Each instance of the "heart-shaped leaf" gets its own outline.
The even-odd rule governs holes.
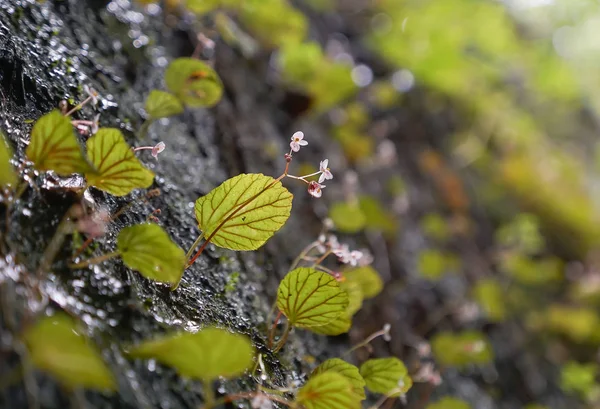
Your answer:
[[[209,107],[215,105],[221,98],[223,90],[223,86],[220,79],[214,70],[203,62],[193,58],[178,58],[170,64],[165,73],[165,79],[167,87],[186,105],[192,107]]]
[[[122,229],[117,238],[117,248],[125,264],[129,267],[140,272],[144,276],[150,279],[171,284],[176,287],[181,278],[187,261],[184,251],[175,244],[161,227],[155,224],[139,224]]]
[[[4,188],[10,185],[14,187],[17,184],[18,180],[17,174],[15,173],[14,168],[10,161],[12,157],[12,152],[10,148],[6,142],[4,134],[0,131],[0,188]]]
[[[147,188],[153,183],[154,173],[143,166],[125,140],[120,130],[112,128],[105,128],[100,130],[87,141],[88,158],[97,169],[96,173],[86,173],[88,184],[116,196],[122,196],[130,193],[135,188]]]
[[[354,204],[343,202],[339,202],[334,204],[330,207],[329,216],[332,219],[337,230],[346,233],[355,233],[363,229],[366,224],[366,217],[358,204]]]
[[[49,113],[41,117],[34,125],[31,134],[31,139],[29,145],[26,150],[26,155],[34,164],[35,169],[42,171],[53,171],[60,175],[68,175],[74,173],[94,172],[89,164],[84,158],[81,147],[75,136],[71,122],[69,117],[63,116],[58,110],[54,110]]]
[[[164,91],[156,90],[152,90],[147,98],[145,105],[145,110],[153,119],[157,119],[177,115],[184,111],[184,107],[179,99],[174,95]]]
[[[166,365],[173,367],[182,376],[210,381],[220,377],[231,378],[243,374],[252,364],[254,352],[250,339],[244,335],[231,333],[225,330],[211,327],[203,329],[194,334],[182,332],[162,337],[155,340],[147,341],[130,349],[129,355],[134,358],[154,358]]]
[[[262,174],[243,174],[227,180],[207,194],[196,201],[195,212],[199,227],[204,233],[205,237],[212,237],[211,241],[216,245],[234,250],[254,250],[262,246],[277,231],[284,225],[290,214],[293,195],[278,181]]]
[[[292,326],[307,328],[319,327],[330,323],[345,313],[348,306],[348,295],[343,291],[335,278],[328,274],[311,268],[297,268],[286,275],[279,285],[277,297],[277,306],[286,316]]]
[[[383,282],[379,274],[370,266],[362,266],[360,267],[352,268],[344,272],[343,274],[348,283],[357,283],[361,289],[364,299],[372,298],[379,294],[383,288]]]
[[[319,374],[327,372],[336,372],[343,376],[351,383],[353,391],[362,400],[366,399],[364,388],[365,386],[365,382],[362,376],[361,376],[357,367],[339,358],[333,358],[325,361],[312,371],[311,378]]]
[[[374,392],[396,397],[406,393],[412,386],[412,380],[408,375],[407,369],[403,362],[394,357],[385,358],[371,359],[363,363],[360,368],[360,372],[365,382],[368,389]]]
[[[299,390],[296,396],[296,402],[302,407],[306,409],[359,409],[361,405],[361,398],[354,393],[352,385],[346,377],[338,373],[332,371],[322,373],[310,378],[308,382]]]
[[[27,329],[24,334],[24,341],[29,351],[29,355],[34,365],[40,369],[56,377],[62,384],[71,389],[82,387],[90,389],[109,391],[115,391],[117,386],[113,375],[103,361],[100,353],[81,332],[72,318],[64,314],[60,313],[50,317],[44,317],[33,326]]]
[[[311,327],[310,330],[315,333],[328,336],[335,336],[343,334],[348,332],[352,326],[352,322],[351,317],[345,314],[342,314],[337,318],[330,322],[326,324],[321,326]]]

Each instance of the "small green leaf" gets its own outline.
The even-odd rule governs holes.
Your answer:
[[[478,304],[482,307],[490,321],[495,322],[500,322],[504,320],[507,313],[505,303],[505,291],[497,280],[493,278],[488,278],[486,279],[479,280],[473,289],[473,295]]]
[[[350,280],[346,277],[346,280],[340,283],[341,288],[348,294],[349,303],[347,313],[349,317],[353,316],[355,313],[359,311],[362,306],[364,295],[363,296],[362,284],[358,281],[356,279]]]
[[[443,398],[434,403],[430,403],[425,409],[471,409],[470,405],[466,402],[460,399],[452,397],[443,397]]]
[[[140,272],[144,276],[150,279],[175,285],[179,283],[187,261],[184,251],[175,244],[161,227],[155,224],[139,224],[122,229],[117,238],[117,248],[125,264],[129,267]]]
[[[69,117],[63,116],[58,110],[54,110],[49,113],[41,117],[34,125],[32,130],[30,143],[26,150],[26,155],[34,164],[35,169],[42,171],[53,171],[60,175],[68,175],[74,173],[92,172],[92,168],[84,158],[81,147],[75,136],[71,122]]]
[[[315,333],[328,336],[335,336],[343,334],[348,332],[352,326],[352,322],[351,317],[345,314],[342,314],[337,318],[330,322],[326,324],[321,326],[311,327],[310,330]]]
[[[336,372],[343,376],[351,383],[353,391],[362,400],[366,399],[364,388],[365,386],[365,382],[357,367],[339,358],[333,358],[325,361],[312,371],[311,378],[312,378],[319,374],[327,372]]]
[[[373,298],[381,292],[383,288],[383,282],[379,274],[370,266],[364,266],[360,267],[352,268],[342,273],[348,283],[353,282],[358,283],[363,295],[364,299]]]
[[[0,131],[0,188],[4,188],[10,185],[14,187],[17,184],[18,180],[17,174],[15,173],[14,168],[10,161],[12,157],[12,151],[9,146],[6,142],[4,134]]]
[[[134,358],[154,358],[166,365],[173,367],[181,376],[208,381],[214,380],[219,377],[230,378],[243,374],[252,364],[254,352],[250,339],[245,335],[231,333],[222,329],[209,327],[194,333],[181,332],[169,335],[145,342],[130,349],[129,355]]]
[[[192,107],[210,107],[216,104],[221,98],[223,90],[223,86],[220,79],[214,70],[203,62],[193,58],[178,58],[171,63],[167,69],[165,75],[165,80],[168,88],[173,93],[186,105]]]
[[[380,231],[384,233],[386,237],[394,238],[398,232],[398,221],[393,213],[385,209],[382,205],[379,200],[371,196],[362,196],[359,200],[359,206],[365,216],[365,226],[366,228]]]
[[[277,297],[277,306],[287,317],[291,325],[303,328],[311,328],[326,325],[338,318],[345,312],[348,306],[348,296],[341,288],[338,282],[329,274],[310,268],[297,268],[286,275],[279,285]]]
[[[97,173],[86,174],[88,184],[116,196],[122,196],[130,193],[133,189],[150,187],[154,179],[154,173],[143,166],[125,140],[120,130],[112,128],[105,128],[100,130],[87,141],[88,158],[97,169]]]
[[[253,35],[269,46],[279,46],[289,43],[300,43],[306,35],[308,24],[306,17],[303,13],[291,6],[287,0],[248,0],[240,3],[239,18],[244,25],[250,29]]]
[[[436,358],[442,365],[462,367],[471,364],[484,364],[490,362],[493,358],[493,354],[491,346],[488,340],[482,333],[475,331],[466,331],[456,334],[445,332],[438,333],[434,336],[431,342],[433,352]]]
[[[368,389],[374,392],[396,397],[406,393],[412,386],[412,380],[408,374],[408,370],[402,361],[395,357],[383,358],[371,359],[363,363],[360,368],[360,373],[364,380]]]
[[[361,398],[353,392],[353,387],[349,380],[344,376],[335,372],[331,371],[318,374],[310,379],[298,392],[296,396],[296,402],[305,409],[359,409],[361,405]]]
[[[153,119],[157,119],[177,115],[184,111],[184,107],[179,99],[174,95],[164,91],[156,90],[152,90],[147,98],[145,105],[145,110]]]
[[[329,217],[332,219],[337,230],[344,233],[355,233],[363,229],[366,223],[366,217],[360,207],[356,204],[352,204],[344,202],[339,202],[332,205],[329,212]]]
[[[185,0],[185,5],[187,9],[194,13],[198,15],[202,15],[217,9],[221,6],[222,0]]]
[[[569,361],[561,368],[560,385],[563,391],[570,394],[575,394],[586,400],[593,396],[598,387],[596,381],[596,377],[599,371],[599,368],[597,364],[593,362],[581,364],[574,361]]]
[[[34,325],[26,330],[24,334],[24,341],[30,353],[30,357],[34,365],[40,369],[51,374],[67,387],[73,389],[80,387],[91,389],[109,391],[115,391],[117,386],[112,373],[103,361],[100,353],[81,332],[72,318],[61,312],[50,317],[44,317]]]
[[[278,181],[262,174],[243,174],[227,180],[218,187],[196,201],[195,212],[199,227],[204,232],[205,237],[209,237],[215,233],[211,240],[215,245],[234,250],[254,250],[259,248],[283,226],[289,217],[291,209],[293,195]]]

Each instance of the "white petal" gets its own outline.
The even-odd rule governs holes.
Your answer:
[[[304,146],[308,145],[308,142],[304,140],[299,140],[298,143],[299,145]]]
[[[324,182],[326,178],[325,173],[321,173],[320,178],[319,176],[318,183],[320,184]]]
[[[294,139],[302,140],[304,137],[304,135],[302,131],[297,131],[292,135],[291,140],[296,140]]]
[[[324,160],[320,162],[320,169],[324,171],[326,171],[328,167],[328,159],[324,159]]]

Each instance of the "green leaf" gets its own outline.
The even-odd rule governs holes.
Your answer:
[[[495,322],[502,322],[506,317],[507,313],[505,303],[505,291],[497,280],[492,278],[479,280],[473,289],[473,295],[478,304],[482,307],[490,321]]]
[[[425,409],[471,409],[470,405],[466,402],[460,399],[452,397],[444,397],[436,402],[429,404]]]
[[[460,262],[453,254],[434,249],[425,249],[419,253],[417,263],[420,274],[424,277],[431,280],[438,280],[447,272],[455,271],[459,268]]]
[[[359,200],[359,206],[365,216],[365,228],[376,230],[383,232],[385,236],[393,238],[398,232],[398,221],[393,213],[385,209],[380,202],[376,198],[369,196],[362,196]]]
[[[584,399],[589,399],[597,388],[596,377],[599,371],[599,368],[597,364],[593,362],[581,364],[574,361],[569,361],[561,368],[560,385],[562,390],[567,393],[580,395],[579,396]]]
[[[456,334],[445,332],[438,333],[433,338],[431,344],[434,355],[440,364],[447,366],[453,366],[462,367],[471,364],[484,364],[490,362],[493,358],[493,353],[490,343],[484,335],[476,331],[466,331]]]
[[[259,248],[277,231],[284,225],[290,214],[293,195],[278,181],[262,174],[243,174],[227,180],[218,187],[196,201],[195,212],[199,227],[204,233],[206,238],[212,236],[211,242],[218,246],[235,250],[254,250]]]
[[[349,304],[347,309],[347,313],[349,317],[353,316],[357,312],[359,311],[362,306],[364,295],[363,296],[362,284],[358,281],[356,279],[350,280],[346,276],[346,279],[340,283],[341,288],[348,294]]]
[[[279,50],[279,61],[284,78],[291,83],[299,85],[303,85],[317,74],[319,67],[324,59],[323,51],[320,45],[315,42],[300,43],[302,44],[292,43],[287,43]]]
[[[210,107],[216,104],[221,98],[223,90],[223,86],[220,79],[214,70],[203,62],[193,58],[178,58],[171,63],[167,69],[165,75],[166,84],[170,91],[174,94],[186,105],[192,107]]]
[[[333,358],[325,361],[312,371],[311,378],[312,378],[319,374],[327,372],[336,372],[343,376],[351,383],[353,391],[362,400],[366,399],[364,388],[365,386],[365,382],[357,367],[339,358]]]
[[[311,327],[310,330],[315,333],[328,336],[335,336],[343,334],[348,332],[352,326],[352,322],[351,317],[345,314],[342,314],[337,318],[330,322],[326,324],[321,326]]]
[[[345,312],[348,306],[348,296],[341,288],[338,282],[329,274],[310,268],[297,268],[286,275],[279,285],[277,297],[277,306],[287,317],[291,325],[303,328],[311,328],[326,325],[338,318]]]
[[[12,157],[12,151],[6,141],[4,134],[0,131],[0,188],[4,188],[10,185],[14,187],[18,181],[18,177],[14,170],[14,168],[10,161]]]
[[[133,347],[129,351],[129,356],[136,358],[154,358],[166,365],[173,367],[181,376],[209,381],[222,377],[231,378],[241,375],[250,367],[253,361],[254,349],[249,338],[245,335],[231,333],[222,329],[210,327],[195,333],[181,332],[164,336],[154,340],[148,341]]]
[[[287,0],[247,0],[242,3],[239,12],[239,17],[242,23],[261,41],[269,46],[280,46],[289,43],[300,43],[306,35],[308,23],[304,14],[290,5]]]
[[[360,373],[364,380],[368,389],[374,392],[396,397],[406,393],[412,386],[412,380],[408,375],[408,370],[402,361],[395,357],[383,358],[371,359],[363,363],[360,368]]]
[[[194,13],[198,15],[202,15],[217,9],[221,6],[222,0],[185,0],[185,5],[187,9]]]
[[[355,233],[363,229],[366,223],[366,217],[360,207],[356,204],[352,204],[344,202],[334,203],[330,208],[329,217],[332,219],[337,230],[344,233]]]
[[[112,128],[103,128],[87,140],[88,158],[97,169],[97,173],[86,173],[88,184],[116,196],[122,196],[130,193],[133,189],[150,187],[154,179],[154,173],[143,166],[125,140],[120,130]]]
[[[305,409],[359,409],[361,405],[361,398],[353,392],[353,387],[349,380],[344,376],[338,373],[332,371],[319,374],[310,378],[308,382],[299,390],[296,396],[296,402]]]
[[[42,171],[53,171],[60,175],[69,175],[73,173],[81,173],[93,171],[89,164],[84,158],[81,147],[75,136],[71,122],[69,117],[63,116],[58,110],[54,110],[49,113],[41,117],[34,125],[32,130],[30,143],[26,150],[26,155],[34,164],[35,169]]]
[[[147,98],[145,105],[145,110],[153,119],[157,119],[177,115],[184,111],[184,107],[179,99],[174,95],[164,91],[156,90],[152,90]]]
[[[175,285],[179,283],[187,261],[184,251],[175,244],[161,227],[155,224],[139,224],[122,229],[117,238],[117,248],[125,264],[129,267],[140,272],[144,276],[150,279]]]
[[[383,281],[377,271],[370,266],[362,266],[345,270],[343,274],[349,284],[353,282],[358,284],[362,292],[364,299],[373,298],[381,292],[383,288]]]
[[[81,332],[72,318],[61,312],[50,317],[44,317],[25,331],[23,339],[29,351],[29,355],[34,365],[58,379],[62,384],[71,389],[82,387],[90,389],[109,391],[115,391],[117,387],[115,379],[109,369],[103,361],[100,353]]]

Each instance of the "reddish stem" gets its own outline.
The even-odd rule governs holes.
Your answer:
[[[268,345],[269,349],[271,349],[273,345],[274,337],[276,329],[276,327],[280,319],[281,319],[282,313],[283,312],[279,311],[278,314],[275,319],[271,329],[269,333]]]

